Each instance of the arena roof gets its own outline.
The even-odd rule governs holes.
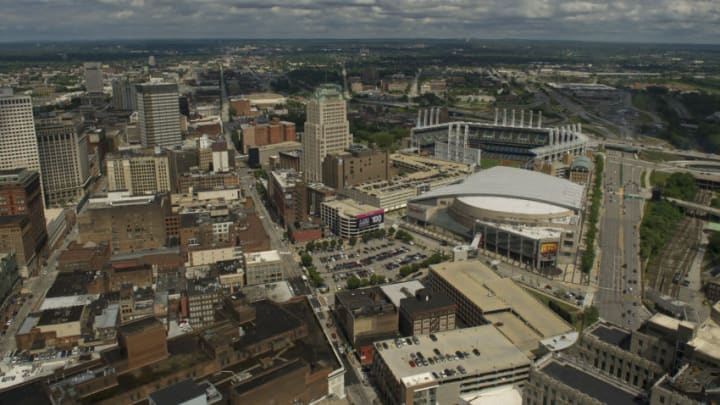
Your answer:
[[[462,183],[441,187],[421,195],[412,201],[419,201],[444,197],[489,196],[504,197],[530,200],[554,205],[570,209],[578,210],[582,208],[583,191],[584,187],[566,180],[538,172],[515,168],[501,166],[497,166],[468,176]]]
[[[468,196],[464,197],[458,197],[458,200],[468,205],[498,212],[508,212],[538,215],[560,214],[568,211],[567,208],[560,207],[555,205],[526,199],[490,196]]]

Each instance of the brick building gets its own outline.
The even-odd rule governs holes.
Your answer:
[[[250,147],[269,145],[289,141],[296,141],[296,131],[294,122],[281,121],[277,118],[273,118],[269,123],[259,124],[248,124],[242,126],[242,150],[244,154],[248,153]]]
[[[38,260],[44,250],[48,238],[42,196],[40,178],[37,172],[22,169],[0,170],[0,216],[4,226],[0,232],[8,236],[5,243],[0,237],[0,252],[7,252],[9,248],[22,248],[22,252],[16,249],[18,264],[23,274],[32,274],[38,267]],[[16,216],[21,218],[11,218]]]
[[[167,195],[159,195],[130,197],[126,194],[112,194],[106,198],[91,199],[85,211],[78,217],[79,235],[79,243],[89,242],[108,242],[113,253],[123,253],[162,248],[166,245],[166,230],[165,217],[170,214],[170,203]]]
[[[288,226],[297,222],[304,222],[307,217],[307,201],[305,184],[302,177],[302,173],[297,172],[291,168],[286,170],[276,170],[271,172],[268,181],[268,201],[283,225]]]
[[[378,150],[361,147],[355,147],[340,153],[328,154],[322,164],[322,179],[324,184],[339,191],[351,186],[369,181],[383,180],[387,180],[390,172],[389,156],[387,151]]]

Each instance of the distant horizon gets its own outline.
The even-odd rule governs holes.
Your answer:
[[[94,2],[78,2],[71,0],[34,1],[0,0],[0,36],[5,42],[26,41],[71,41],[91,39],[108,40],[136,40],[190,38],[206,39],[237,38],[270,39],[320,39],[328,37],[343,39],[413,39],[419,36],[425,38],[493,38],[551,40],[577,40],[590,42],[637,43],[720,44],[720,2],[711,0],[457,0],[451,2],[440,0],[272,0],[265,2],[246,0],[101,0]]]
[[[475,41],[522,42],[540,43],[544,42],[565,43],[615,44],[622,45],[663,45],[667,46],[686,45],[720,47],[720,43],[714,42],[689,42],[631,41],[592,39],[565,39],[549,38],[545,39],[529,38],[455,37],[336,37],[330,38],[316,37],[203,37],[148,37],[144,38],[120,37],[92,38],[94,39],[80,38],[56,39],[45,38],[31,39],[0,40],[0,45],[6,45],[36,43],[43,44],[125,42],[136,42],[149,41],[153,42],[188,41],[263,41],[326,41],[330,42],[337,41],[367,41],[371,42],[392,41],[403,42],[446,41],[460,42]]]

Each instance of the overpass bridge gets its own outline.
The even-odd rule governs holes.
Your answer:
[[[697,213],[701,213],[711,218],[715,218],[716,219],[720,218],[720,209],[711,207],[704,205],[695,203],[673,198],[667,197],[662,197],[667,201],[687,211],[693,211]]]

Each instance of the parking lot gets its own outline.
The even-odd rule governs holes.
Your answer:
[[[373,275],[385,277],[385,281],[395,281],[400,277],[398,268],[422,261],[432,254],[412,244],[387,239],[377,239],[364,243],[359,241],[355,246],[343,245],[341,249],[336,249],[328,251],[316,251],[312,253],[314,264],[331,290],[340,290],[346,288],[346,280],[352,277],[369,279]],[[416,273],[406,278],[412,278],[420,273]]]

